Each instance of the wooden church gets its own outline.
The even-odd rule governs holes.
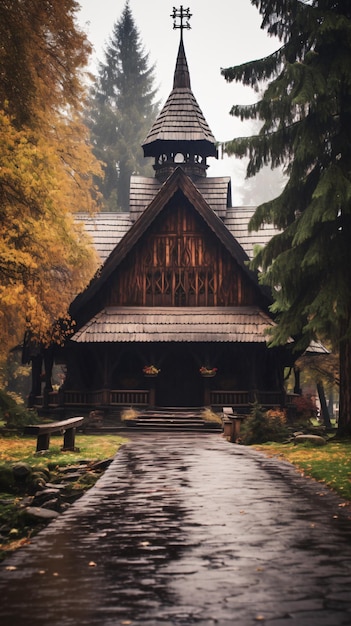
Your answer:
[[[256,275],[247,267],[254,243],[263,243],[272,234],[269,230],[253,235],[248,234],[247,225],[254,209],[231,207],[231,178],[207,177],[207,157],[217,157],[216,141],[192,92],[181,27],[180,44],[175,68],[173,90],[143,144],[144,157],[154,157],[154,178],[133,176],[130,185],[130,213],[101,214],[94,217],[82,216],[104,264],[89,285],[71,304],[70,313],[76,324],[74,334],[55,355],[53,349],[45,353],[45,384],[41,382],[41,367],[33,358],[33,386],[30,403],[48,412],[61,410],[62,415],[86,414],[93,410],[104,411],[105,415],[117,415],[122,407],[195,407],[210,406],[215,409],[230,406],[245,413],[255,398],[265,406],[284,406],[284,367],[290,364],[291,356],[288,348],[267,348],[267,330],[275,323],[269,312],[270,296],[259,284]],[[53,391],[51,384],[51,367],[55,359],[64,365],[65,381],[58,391]]]

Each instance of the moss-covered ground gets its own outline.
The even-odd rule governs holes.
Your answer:
[[[31,501],[37,490],[44,488],[46,482],[55,483],[64,481],[63,470],[69,466],[83,466],[88,469],[73,482],[69,483],[65,490],[66,500],[72,502],[79,497],[88,489],[93,486],[104,469],[94,469],[96,462],[112,458],[126,439],[119,436],[109,435],[78,435],[76,437],[76,452],[61,452],[62,436],[51,436],[50,449],[39,455],[35,454],[36,446],[36,438],[12,435],[8,436],[0,436],[0,560],[4,558],[9,552],[30,541],[31,537],[42,528],[44,524],[31,519],[26,514],[26,506],[31,506]],[[15,477],[13,469],[19,463],[30,466],[30,472],[23,478]]]

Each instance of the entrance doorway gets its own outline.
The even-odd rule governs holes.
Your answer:
[[[197,407],[202,406],[204,402],[203,393],[203,382],[199,373],[199,367],[193,355],[187,350],[180,350],[176,348],[169,350],[160,364],[161,370],[157,378],[155,404],[160,407]]]

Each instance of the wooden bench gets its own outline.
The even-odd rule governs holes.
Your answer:
[[[76,428],[82,424],[85,418],[81,417],[74,417],[68,419],[45,424],[33,425],[29,425],[25,427],[24,432],[26,434],[33,434],[37,435],[37,443],[36,452],[40,452],[49,449],[50,439],[50,435],[56,433],[63,433],[63,444],[62,451],[75,451],[75,436]]]
[[[244,415],[239,415],[235,414],[232,407],[222,407],[222,413],[223,427],[224,435],[229,441],[234,443],[238,441],[240,434],[241,422],[247,417]]]

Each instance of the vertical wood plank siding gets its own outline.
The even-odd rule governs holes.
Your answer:
[[[109,306],[249,306],[255,302],[254,290],[245,277],[241,268],[226,250],[196,212],[186,203],[175,205],[171,203],[145,234],[138,246],[131,251],[122,263],[116,276],[114,288],[110,292]]]

